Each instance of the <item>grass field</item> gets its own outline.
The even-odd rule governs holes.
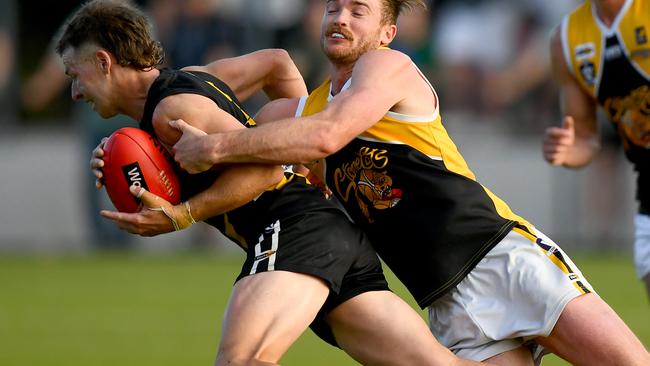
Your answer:
[[[0,257],[0,366],[39,365],[59,366],[90,365],[212,365],[219,336],[220,322],[232,282],[239,270],[240,258],[219,256],[205,253],[169,256],[105,255],[54,257]],[[650,307],[641,284],[635,279],[631,259],[619,256],[590,255],[573,258],[599,292],[624,319],[648,347],[650,343]],[[321,342],[308,331],[282,360],[282,365],[357,365],[340,351]],[[412,302],[401,285],[391,277],[394,290]],[[556,358],[547,357],[543,365],[566,365]]]

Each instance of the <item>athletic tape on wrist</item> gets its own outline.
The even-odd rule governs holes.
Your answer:
[[[191,211],[191,209],[189,201],[185,201],[184,204],[184,205],[186,209],[187,214],[190,220],[191,224],[196,224],[196,220],[193,217]]]

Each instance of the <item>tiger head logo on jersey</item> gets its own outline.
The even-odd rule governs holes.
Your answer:
[[[370,170],[362,170],[360,172],[355,193],[359,206],[369,222],[373,223],[369,210],[369,205],[379,210],[391,208],[398,204],[402,197],[402,191],[392,187],[393,179],[384,172],[377,172]]]
[[[619,98],[611,98],[605,101],[604,108],[613,122],[617,124],[620,132],[630,141],[636,145],[645,148],[650,148],[650,87],[644,85],[631,92],[628,96]]]
[[[363,147],[358,151],[354,160],[337,167],[334,173],[334,188],[343,202],[348,203],[352,190],[361,211],[370,223],[374,222],[371,216],[370,207],[379,210],[395,207],[402,198],[402,191],[393,187],[393,181],[385,169],[388,165],[387,151],[383,149]]]

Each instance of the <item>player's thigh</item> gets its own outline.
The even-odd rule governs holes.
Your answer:
[[[265,361],[276,362],[289,347],[304,331],[314,319],[329,294],[329,288],[324,281],[314,276],[284,271],[273,271],[260,273],[242,278],[235,285],[225,313],[222,329],[222,336],[219,348],[219,357],[237,360],[252,358]]]
[[[449,365],[455,358],[452,353],[437,342],[429,330],[427,325],[420,315],[404,301],[390,291],[369,291],[361,294],[348,300],[335,308],[328,314],[327,320],[340,347],[363,365]]]
[[[523,345],[519,347],[502,353],[487,359],[484,361],[490,364],[502,366],[534,366],[535,362],[529,349]]]
[[[650,357],[644,347],[638,339],[613,310],[599,297],[592,292],[573,299],[566,306],[551,333],[548,337],[541,337],[536,340],[545,347],[575,365],[650,365]]]

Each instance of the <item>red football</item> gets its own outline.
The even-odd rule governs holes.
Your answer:
[[[137,128],[126,127],[116,130],[109,138],[104,146],[104,153],[103,181],[109,197],[119,212],[137,212],[140,208],[140,201],[130,193],[129,187],[133,185],[140,186],[174,204],[178,204],[180,200],[180,185],[177,177],[173,169],[172,160],[166,149],[152,136],[146,132]]]

